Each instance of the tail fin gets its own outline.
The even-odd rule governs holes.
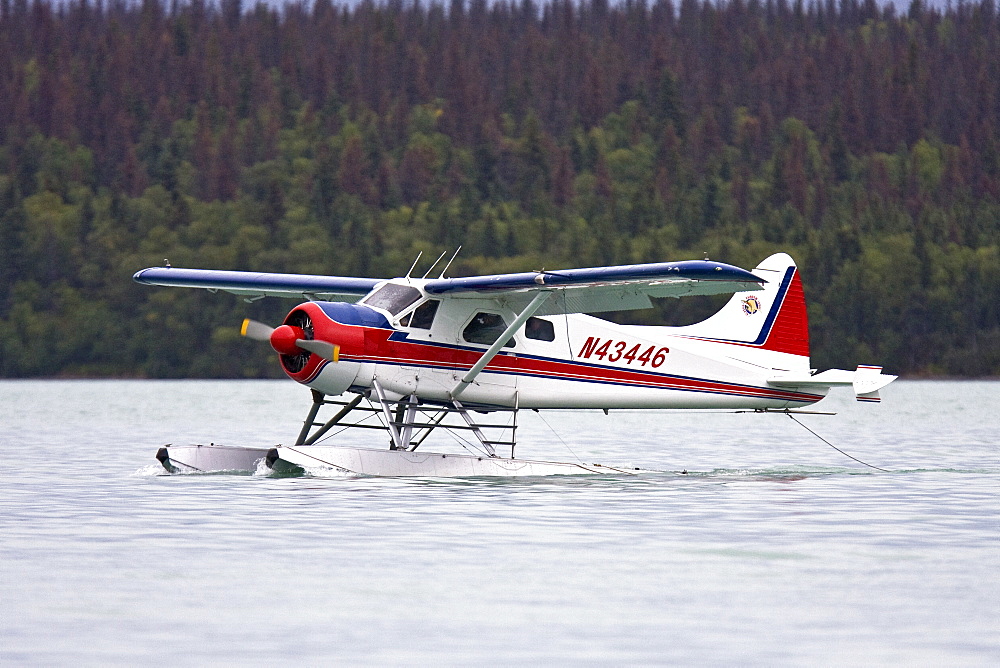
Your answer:
[[[808,363],[809,348],[808,319],[802,285],[794,260],[783,252],[769,257],[760,263],[753,273],[767,282],[759,290],[736,293],[722,309],[701,323],[675,329],[673,334],[687,338],[729,344],[746,348],[804,357]],[[744,357],[735,353],[733,357]]]

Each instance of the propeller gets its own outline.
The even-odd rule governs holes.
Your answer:
[[[245,319],[241,328],[241,335],[254,340],[269,342],[272,348],[280,354],[292,356],[298,355],[305,351],[315,354],[322,358],[335,362],[339,360],[340,346],[326,342],[305,338],[306,334],[302,328],[290,325],[284,325],[274,328],[255,320]]]

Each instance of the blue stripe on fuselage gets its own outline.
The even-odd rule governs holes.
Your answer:
[[[824,396],[729,381],[661,373],[645,369],[630,369],[570,359],[556,358],[505,351],[504,355],[536,360],[545,363],[572,365],[576,370],[567,370],[567,376],[555,375],[540,370],[488,368],[483,372],[505,375],[533,377],[546,379],[640,387],[658,387],[644,382],[609,378],[591,378],[579,377],[582,373],[603,371],[624,372],[648,377],[651,381],[674,382],[709,383],[724,385],[735,389],[729,391],[705,388],[663,387],[657,388],[706,393],[713,393],[771,399],[781,399],[806,403],[818,402]],[[472,365],[459,363],[447,364],[440,361],[422,360],[406,358],[376,359],[350,356],[340,359],[363,363],[406,366],[453,371],[457,369],[466,370]],[[485,349],[439,342],[408,339],[408,333],[397,330],[389,337],[392,341],[452,350],[483,352]]]

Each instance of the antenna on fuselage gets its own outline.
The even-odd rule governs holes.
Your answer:
[[[429,274],[438,263],[445,255],[447,251],[443,251],[435,261],[428,269],[422,277],[422,279],[426,279]]]
[[[413,263],[408,271],[405,276],[405,279],[409,281],[411,273],[412,272],[420,258],[422,254],[422,251],[419,251]]]
[[[438,279],[443,279],[446,272],[462,248],[462,246],[460,245],[449,260],[447,264],[442,271]]]

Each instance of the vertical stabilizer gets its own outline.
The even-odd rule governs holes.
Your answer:
[[[674,329],[673,334],[687,338],[728,344],[744,349],[742,353],[734,351],[730,356],[749,359],[754,356],[753,350],[792,355],[808,360],[809,350],[808,318],[802,285],[795,263],[789,255],[781,253],[769,256],[752,272],[767,282],[760,289],[736,293],[722,309],[701,323]]]

